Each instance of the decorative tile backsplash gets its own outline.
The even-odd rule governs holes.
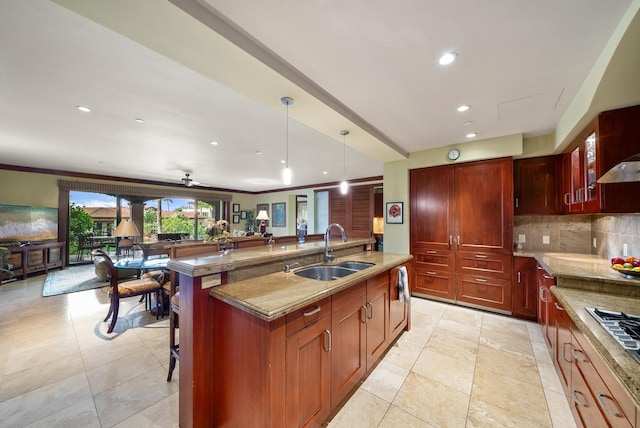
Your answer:
[[[621,215],[573,215],[551,216],[515,216],[514,221],[514,250],[526,251],[565,252],[595,254],[607,258],[623,255],[624,243],[627,247],[627,254],[640,257],[640,215],[631,214]],[[520,242],[521,235],[524,235],[524,242]]]

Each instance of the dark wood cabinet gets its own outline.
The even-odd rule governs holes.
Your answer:
[[[637,183],[622,183],[600,184],[596,182],[598,178],[621,161],[640,152],[640,105],[626,108],[602,112],[577,136],[563,155],[562,167],[563,203],[564,213],[620,213],[640,211],[640,200],[628,196],[637,192]]]
[[[390,343],[389,316],[389,292],[390,294],[389,270],[367,281],[366,325],[367,366],[367,370],[371,369],[387,348]]]
[[[367,347],[366,343],[367,337],[366,328],[367,317],[366,310],[367,299],[366,290],[366,282],[363,282],[332,296],[332,326],[331,330],[332,338],[332,378],[331,394],[332,406],[338,405],[355,385],[363,378],[367,369]]]
[[[28,274],[39,272],[48,273],[49,269],[58,268],[64,269],[65,265],[65,242],[52,242],[32,245],[28,245],[23,247],[7,247],[10,254],[6,263],[13,264],[12,271],[15,278],[26,279]],[[0,285],[3,279],[9,279],[9,273],[2,272],[0,278]]]
[[[331,390],[330,386],[331,374],[331,320],[330,316],[325,316],[286,338],[286,350],[285,357],[287,362],[285,378],[286,426],[292,427],[319,426],[329,416],[331,409]]]
[[[538,292],[538,322],[542,328],[543,334],[547,344],[547,347],[551,350],[555,343],[555,330],[553,327],[553,321],[554,313],[550,308],[553,298],[550,287],[555,284],[555,278],[549,274],[542,266],[538,265],[536,267],[536,273]]]
[[[515,160],[513,164],[514,180],[514,215],[553,215],[561,212],[562,208],[558,202],[556,191],[557,186],[556,177],[556,170],[561,170],[561,156],[557,155]]]
[[[553,356],[555,365],[560,376],[561,383],[567,396],[570,396],[571,375],[573,358],[571,344],[572,346],[571,321],[565,310],[552,295],[552,302],[554,314],[553,319],[555,321],[556,343],[553,348],[554,352]]]
[[[512,310],[511,287],[513,232],[513,190],[512,161],[509,157],[491,160],[413,170],[410,173],[410,239],[411,253],[414,257],[412,268],[413,292],[419,295],[431,296],[450,301],[473,304],[508,312]]]
[[[512,294],[513,306],[512,314],[517,317],[534,320],[537,320],[538,304],[538,289],[536,271],[536,259],[529,257],[514,257],[514,270]]]
[[[374,186],[370,185],[364,185],[360,186],[352,186],[346,195],[341,194],[338,188],[329,190],[329,223],[337,223],[343,226],[348,237],[359,238],[365,238],[373,236],[374,198]],[[332,234],[337,232],[332,230]]]

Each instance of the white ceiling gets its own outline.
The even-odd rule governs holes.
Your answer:
[[[289,111],[289,162],[294,174],[293,187],[341,180],[345,173],[341,129],[347,129],[346,174],[351,179],[382,175],[383,162],[402,159],[407,153],[466,142],[465,133],[477,131],[479,139],[519,133],[531,136],[552,132],[632,0],[518,0],[306,1],[173,0],[201,23],[168,2],[142,1],[58,0],[69,9],[47,0],[0,0],[0,163],[175,183],[188,171],[205,186],[259,192],[283,187],[280,178],[286,143],[286,111],[279,98],[286,95],[297,99]],[[209,29],[211,18],[226,20],[230,27],[214,26],[225,37],[249,43],[244,47],[261,60],[257,61]],[[458,60],[445,68],[436,63],[441,52],[455,50]],[[466,114],[455,111],[458,104],[472,105]],[[78,112],[76,105],[89,105],[91,113]]]

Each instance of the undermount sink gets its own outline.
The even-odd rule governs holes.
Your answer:
[[[356,270],[338,266],[331,266],[323,265],[321,266],[313,266],[299,269],[293,272],[297,275],[310,279],[314,279],[322,281],[327,281],[336,280],[355,273],[359,271]]]
[[[371,267],[375,265],[374,263],[355,261],[349,261],[338,264],[338,266],[350,269],[358,270],[358,271]]]
[[[315,280],[326,281],[336,280],[358,272],[369,267],[374,266],[374,264],[372,263],[353,261],[348,261],[335,265],[329,265],[313,266],[299,269],[294,272],[296,275]]]

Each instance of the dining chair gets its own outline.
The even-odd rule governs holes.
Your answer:
[[[161,288],[162,278],[157,278],[161,281],[154,279],[154,274],[149,272],[142,275],[140,279],[130,280],[119,282],[117,270],[108,254],[99,248],[91,253],[95,256],[103,257],[109,274],[110,282],[109,288],[107,293],[110,300],[110,305],[108,313],[104,320],[106,323],[111,316],[111,322],[106,333],[112,333],[117,321],[119,309],[120,299],[129,297],[150,295],[155,293],[156,306],[160,308]]]

